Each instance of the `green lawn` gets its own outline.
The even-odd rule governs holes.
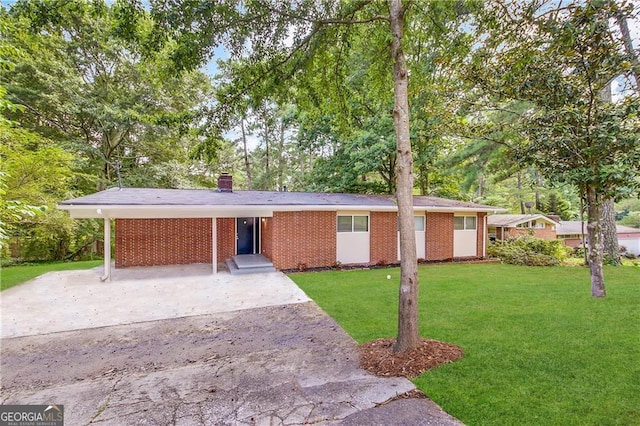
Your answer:
[[[93,260],[89,261],[66,262],[48,263],[41,263],[29,265],[23,265],[4,267],[0,268],[0,290],[4,290],[32,279],[47,272],[54,271],[70,270],[87,269],[95,267],[102,264],[103,260]]]
[[[415,384],[447,411],[469,425],[640,425],[640,267],[608,267],[605,271],[608,296],[603,299],[591,298],[588,269],[580,267],[524,267],[496,264],[451,264],[420,267],[420,328],[422,336],[457,344],[463,348],[465,355],[461,360],[425,373],[414,380]],[[291,274],[291,278],[359,342],[396,335],[399,269],[362,270]]]

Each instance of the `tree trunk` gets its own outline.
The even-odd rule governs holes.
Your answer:
[[[390,27],[392,35],[391,48],[391,59],[393,63],[394,95],[394,107],[393,114],[397,145],[397,198],[399,222],[401,265],[401,277],[399,293],[398,337],[393,350],[397,353],[404,352],[418,347],[420,340],[418,325],[418,285],[417,260],[415,238],[415,226],[413,216],[413,161],[411,149],[409,121],[408,84],[408,74],[402,44],[404,21],[404,8],[401,0],[390,0]]]
[[[525,203],[522,197],[522,180],[521,171],[518,171],[517,176],[517,185],[520,202],[520,210],[522,215],[526,214],[525,207]]]
[[[419,180],[420,188],[420,195],[427,195],[428,178],[426,165],[423,163],[424,164],[420,164],[419,168],[420,174],[420,182]]]
[[[246,174],[247,178],[247,189],[251,190],[253,188],[252,181],[251,167],[250,166],[248,151],[246,135],[244,121],[244,117],[241,120],[241,129],[243,145],[243,153],[245,169]]]
[[[266,177],[263,189],[267,190],[271,190],[273,189],[272,185],[270,169],[270,156],[269,133],[269,125],[265,117],[264,125],[264,131],[265,153],[265,177]],[[266,117],[266,108],[265,110],[265,115]]]
[[[604,243],[604,253],[607,258],[607,263],[621,265],[621,261],[619,253],[619,246],[615,218],[615,208],[613,198],[609,198],[603,202],[602,211],[602,228]],[[611,103],[612,101],[612,97],[611,82],[608,82],[600,92],[600,97],[604,102]]]
[[[587,195],[587,216],[588,224],[587,224],[589,256],[589,265],[591,277],[591,288],[593,297],[605,297],[606,295],[603,271],[603,249],[601,221],[602,213],[602,203],[595,189],[589,186],[586,191]]]
[[[608,263],[617,265],[621,265],[621,262],[615,217],[614,199],[608,198],[603,202],[602,211],[602,226],[604,249],[604,254],[606,255]]]
[[[277,178],[277,186],[279,191],[282,191],[284,186],[284,158],[285,124],[281,119],[280,123],[279,142],[278,162],[277,173],[278,173]]]
[[[634,49],[632,40],[629,29],[627,23],[626,17],[618,10],[616,14],[616,19],[621,33],[626,52],[629,56],[631,61],[632,68],[632,72],[636,85],[636,90],[640,95],[640,61],[636,52]]]
[[[541,201],[540,187],[542,186],[542,179],[539,171],[536,169],[534,173],[535,173],[535,181],[536,185],[535,198],[535,207],[538,212],[541,212],[543,209]]]

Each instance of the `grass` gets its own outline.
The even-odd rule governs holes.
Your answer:
[[[605,272],[608,295],[603,299],[591,298],[588,269],[577,267],[523,267],[497,264],[420,266],[420,330],[422,336],[457,344],[463,348],[465,355],[461,360],[432,370],[414,379],[414,383],[445,410],[469,425],[640,425],[640,267],[607,267]],[[360,270],[291,274],[292,279],[359,342],[396,335],[399,269]]]
[[[2,267],[0,271],[0,292],[30,280],[47,272],[68,270],[89,269],[100,265],[104,262],[101,260],[93,260],[89,261],[61,262],[43,263]]]

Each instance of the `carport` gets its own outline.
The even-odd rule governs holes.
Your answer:
[[[114,280],[108,285],[95,285],[95,281],[103,272],[101,267],[88,270],[51,272],[22,285],[3,291],[0,303],[2,338],[23,336],[118,325],[219,313],[270,306],[303,303],[310,300],[288,277],[280,272],[233,276],[224,271],[212,276],[208,264],[124,268],[113,270]]]

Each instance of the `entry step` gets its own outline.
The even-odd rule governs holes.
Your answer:
[[[250,255],[236,255],[224,262],[232,275],[247,274],[258,273],[275,272],[276,270],[271,261],[261,254],[254,254]]]

